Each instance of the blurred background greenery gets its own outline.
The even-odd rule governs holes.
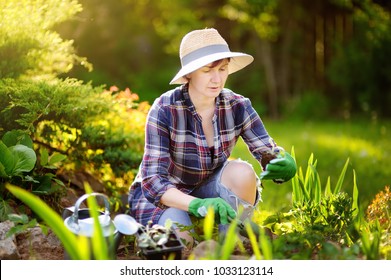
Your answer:
[[[332,117],[342,119],[358,114],[368,117],[390,117],[391,63],[389,57],[391,53],[390,11],[391,5],[389,1],[373,0],[298,0],[292,1],[270,0],[119,0],[110,2],[105,0],[78,0],[84,9],[74,17],[56,27],[63,38],[71,39],[78,55],[87,57],[95,69],[89,73],[84,67],[77,66],[67,74],[96,84],[116,85],[121,88],[129,87],[143,99],[151,101],[163,92],[171,88],[168,83],[180,66],[178,51],[181,38],[190,30],[208,27],[215,27],[228,42],[232,50],[250,53],[255,57],[255,61],[250,67],[231,76],[228,86],[239,93],[251,97],[260,114],[276,117],[297,115],[308,118]]]
[[[350,161],[345,190],[350,192],[352,188],[352,169],[356,170],[361,199],[366,204],[391,181],[390,117],[391,95],[391,2],[386,0],[197,0],[0,0],[0,136],[12,129],[23,129],[30,132],[35,144],[66,154],[72,164],[68,169],[86,169],[94,173],[112,188],[121,184],[125,192],[133,176],[126,171],[135,172],[141,159],[142,149],[142,125],[147,105],[162,93],[172,88],[168,83],[180,67],[178,50],[181,38],[191,30],[209,27],[217,28],[233,50],[253,54],[256,60],[249,67],[230,76],[227,86],[236,92],[250,98],[273,138],[288,151],[294,146],[299,166],[304,166],[312,152],[318,161],[318,171],[323,182],[329,176],[335,181],[348,157]],[[278,209],[290,203],[291,184],[276,185],[265,182],[263,208]],[[253,161],[244,144],[240,142],[232,155]],[[53,132],[57,129],[69,135],[67,142]],[[123,95],[129,98],[125,105],[117,100]],[[27,101],[28,94],[43,95],[40,99],[32,97]],[[103,93],[110,92],[115,100],[109,100]],[[69,78],[74,78],[77,82],[70,82]],[[258,173],[261,168],[255,164]]]

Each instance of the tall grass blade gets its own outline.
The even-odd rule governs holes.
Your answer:
[[[293,205],[298,204],[302,202],[303,202],[303,193],[300,186],[299,177],[297,173],[292,179],[292,201]]]
[[[321,197],[321,184],[319,175],[315,167],[316,166],[310,166],[312,170],[312,174],[311,175],[313,183],[313,186],[312,190],[313,196],[312,198],[315,203],[320,203]]]
[[[273,258],[273,249],[271,241],[265,232],[266,231],[262,228],[260,232],[260,246],[265,260],[272,260]]]
[[[344,179],[346,172],[349,161],[349,158],[348,158],[342,170],[338,180],[336,186],[334,190],[334,194],[338,194],[341,191],[344,180]]]
[[[305,182],[302,168],[300,166],[299,170],[298,175],[299,173],[298,179],[298,183],[301,190],[301,192],[303,196],[301,201],[299,202],[303,203],[310,200],[310,195],[308,191],[305,187]]]
[[[208,207],[206,218],[205,216],[203,227],[204,232],[204,236],[205,240],[210,240],[213,238],[214,220],[215,215],[214,211],[212,207],[210,207],[209,209]]]
[[[308,163],[307,169],[306,170],[306,174],[304,178],[304,189],[305,193],[307,193],[310,198],[311,196],[311,187],[312,181],[311,183],[312,178],[311,174],[312,174],[311,166],[313,165],[313,160],[314,156],[313,153],[312,153],[309,158]]]
[[[356,174],[355,170],[353,170],[353,204],[352,202],[353,214],[352,212],[353,217],[356,217],[359,212],[359,203],[358,198],[359,194],[357,185]]]
[[[303,194],[300,187],[299,180],[299,172],[297,172],[291,181],[292,185],[292,204],[294,205],[299,203],[302,202],[303,198]],[[291,154],[294,160],[296,161],[295,156],[294,147],[292,147]]]
[[[328,176],[325,188],[325,193],[324,193],[326,197],[328,197],[332,195],[331,186],[330,176]]]
[[[249,223],[245,223],[245,228],[251,244],[255,257],[257,260],[261,260],[262,258],[262,257],[257,241],[257,239],[254,233],[250,224]]]
[[[236,227],[237,229],[237,219],[234,219],[231,223],[226,234],[224,241],[224,243],[221,249],[221,260],[229,260],[237,242],[236,237],[237,239]]]
[[[90,209],[90,215],[93,219],[93,234],[91,239],[94,258],[98,260],[105,260],[110,259],[108,249],[107,242],[104,236],[103,231],[98,218],[98,206],[96,200],[96,198],[92,196],[88,196],[87,199],[88,205]],[[91,194],[93,189],[87,184],[85,184],[85,190],[87,194]]]

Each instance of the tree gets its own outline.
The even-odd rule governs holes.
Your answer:
[[[77,1],[73,0],[2,0],[0,3],[0,22],[2,22],[0,29],[0,75],[3,79],[7,77],[16,78],[21,76],[28,77],[40,76],[53,77],[61,73],[68,73],[76,62],[88,66],[87,60],[76,55],[72,40],[63,40],[58,33],[51,29],[58,24],[68,19],[81,11],[82,7]]]

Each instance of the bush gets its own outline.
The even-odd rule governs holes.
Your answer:
[[[3,109],[0,113],[0,136],[7,131],[17,129],[27,132],[32,138],[34,143],[51,151],[67,155],[68,159],[67,169],[74,171],[83,170],[90,172],[95,177],[107,183],[112,187],[127,188],[132,180],[141,160],[144,144],[144,128],[146,116],[149,107],[148,103],[137,103],[138,96],[128,89],[121,91],[114,87],[110,90],[104,91],[101,86],[95,88],[90,85],[72,79],[60,80],[54,80],[50,83],[43,81],[34,81],[6,79],[0,81],[0,100]]]
[[[81,5],[72,0],[47,0],[43,1],[31,0],[9,0],[0,2],[0,17],[2,21],[0,32],[0,76],[4,78],[33,77],[50,77],[52,78],[61,73],[68,73],[76,62],[84,65],[90,67],[85,58],[77,56],[73,47],[73,41],[69,40],[63,40],[56,31],[51,30],[54,26],[70,18],[77,13],[81,11]]]
[[[372,222],[378,220],[382,228],[386,229],[391,232],[391,196],[390,187],[386,186],[384,190],[379,192],[372,201],[368,207],[366,212],[368,220]]]

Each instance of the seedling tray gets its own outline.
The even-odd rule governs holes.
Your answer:
[[[169,234],[169,240],[165,244],[157,246],[156,248],[140,248],[140,253],[143,258],[150,260],[182,260],[182,251],[184,247],[183,243],[182,243],[174,231]],[[140,233],[137,233],[136,244]]]

